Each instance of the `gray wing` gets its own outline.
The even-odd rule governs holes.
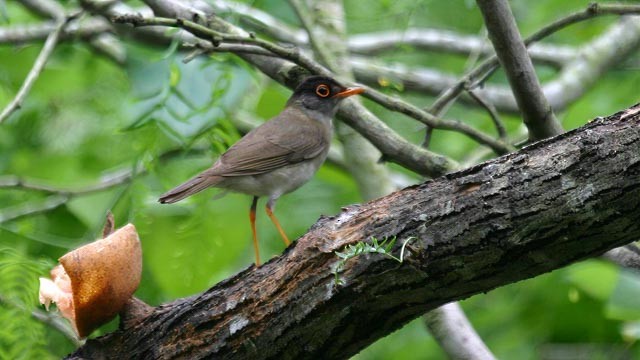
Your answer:
[[[211,175],[232,176],[258,175],[295,163],[318,156],[329,146],[330,138],[330,131],[326,129],[318,122],[303,116],[299,110],[290,110],[284,112],[275,118],[263,124],[246,135],[224,153],[209,171]]]

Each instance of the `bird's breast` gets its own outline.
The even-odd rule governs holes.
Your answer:
[[[277,198],[284,194],[294,191],[312,178],[326,158],[327,154],[327,149],[317,157],[294,164],[288,165],[264,174],[232,177],[227,177],[217,186],[238,192],[256,196],[266,196],[272,198]]]

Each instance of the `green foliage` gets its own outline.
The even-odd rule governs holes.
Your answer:
[[[342,272],[347,261],[363,254],[381,254],[400,263],[403,263],[405,247],[408,243],[415,238],[411,237],[405,240],[402,245],[400,253],[398,257],[394,256],[391,252],[396,241],[396,237],[386,238],[379,244],[378,240],[373,236],[370,243],[363,241],[358,242],[354,245],[348,245],[343,252],[336,251],[335,253],[341,260],[336,265],[334,270],[335,282],[336,285],[343,285],[343,281],[339,277],[339,273]]]
[[[128,130],[133,130],[149,124],[155,124],[169,137],[182,144],[190,143],[213,128],[228,116],[228,112],[238,104],[252,83],[251,78],[246,69],[228,62],[208,60],[201,57],[195,58],[186,64],[180,60],[183,55],[175,53],[175,47],[171,47],[165,57],[149,62],[149,53],[132,50],[130,59],[127,64],[127,71],[131,80],[133,97],[128,110],[133,121],[124,128]]]
[[[603,310],[607,318],[623,321],[635,321],[640,320],[640,277],[637,272],[630,270],[617,267],[612,264],[599,261],[586,261],[575,265],[567,271],[567,277],[570,282],[586,295],[603,302]]]
[[[31,316],[31,309],[37,305],[38,283],[38,276],[44,274],[51,265],[49,262],[33,260],[22,252],[13,248],[0,248],[0,325],[0,359],[51,359],[56,358],[49,352],[45,334],[51,330]]]

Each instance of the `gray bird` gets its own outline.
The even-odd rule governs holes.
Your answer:
[[[312,177],[327,157],[333,130],[332,119],[337,111],[341,99],[364,92],[363,88],[345,88],[329,77],[312,76],[303,80],[295,90],[281,113],[248,133],[219,157],[213,166],[186,182],[162,195],[159,200],[160,203],[174,203],[210,187],[215,187],[254,196],[250,210],[250,220],[256,257],[256,265],[260,265],[257,235],[255,224],[257,202],[259,197],[267,196],[266,212],[282,237],[287,246],[290,242],[273,212],[277,199],[281,196],[297,189]]]

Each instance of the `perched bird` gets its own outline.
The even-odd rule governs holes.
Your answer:
[[[305,78],[291,96],[282,112],[272,119],[249,132],[230,148],[208,169],[184,183],[162,195],[159,200],[160,203],[174,203],[209,187],[213,187],[253,195],[253,199],[250,211],[250,220],[257,265],[261,265],[255,223],[258,197],[268,197],[266,212],[282,237],[287,246],[290,242],[273,212],[276,202],[280,196],[293,191],[308,181],[315,173],[327,157],[332,135],[332,119],[337,111],[341,99],[364,92],[362,88],[345,88],[329,77],[319,76],[313,76]]]

